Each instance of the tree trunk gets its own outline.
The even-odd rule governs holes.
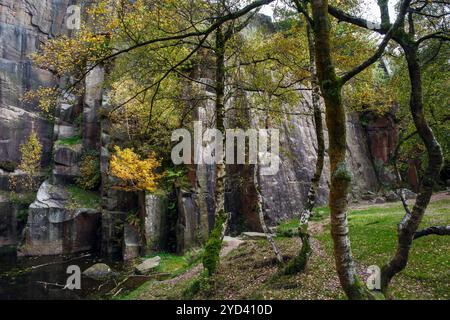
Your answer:
[[[259,216],[261,226],[265,234],[267,239],[271,246],[275,254],[277,260],[281,265],[283,262],[283,258],[281,253],[274,240],[270,231],[267,227],[264,217],[263,204],[263,199],[261,195],[260,189],[259,176],[260,174],[259,169],[259,165],[255,163],[254,168],[254,174],[253,172],[254,180],[254,185],[256,190],[257,200],[257,209]]]
[[[390,282],[394,276],[405,268],[407,263],[410,249],[415,235],[431,198],[433,186],[439,174],[443,161],[442,150],[425,118],[422,93],[423,94],[420,62],[418,57],[419,43],[414,40],[414,21],[410,19],[410,29],[408,35],[404,29],[404,17],[412,1],[404,0],[401,5],[401,12],[397,18],[396,26],[394,25],[393,39],[403,48],[407,62],[411,87],[410,104],[410,109],[417,132],[426,146],[428,158],[428,167],[419,187],[419,192],[414,206],[411,212],[407,206],[405,201],[402,201],[405,208],[405,215],[398,226],[398,241],[396,253],[389,263],[382,268],[381,277],[381,289],[383,293],[387,293],[388,287]],[[364,28],[368,28],[368,23],[363,19],[352,17],[334,8],[329,11],[339,19],[360,26]],[[376,31],[386,34],[389,26],[389,12],[386,0],[379,0],[378,4],[381,10],[382,22],[382,28]]]
[[[355,269],[348,233],[348,223],[347,219],[348,203],[347,198],[351,182],[351,176],[346,163],[346,116],[342,101],[341,91],[343,83],[336,75],[331,56],[330,39],[330,29],[328,17],[328,0],[312,0],[312,6],[313,12],[317,73],[326,107],[326,120],[329,136],[329,151],[331,171],[331,183],[329,204],[331,211],[331,232],[334,244],[334,254],[336,262],[336,267],[340,282],[349,299],[366,299],[370,297],[370,293],[365,285],[361,283]]]
[[[220,253],[222,241],[225,234],[229,219],[229,215],[225,213],[225,189],[226,167],[223,159],[216,164],[215,183],[215,225],[209,237],[205,247],[204,264],[210,276],[216,271],[220,258]],[[215,101],[216,128],[224,134],[225,124],[224,126],[225,112],[224,98],[225,94],[225,39],[221,28],[218,28],[216,32],[215,54],[216,60],[216,73],[215,90],[216,94]],[[214,149],[218,152],[217,148]]]
[[[225,108],[224,104],[225,88],[225,39],[222,30],[219,28],[216,32],[216,46],[215,50],[216,58],[216,84],[215,82],[216,90],[215,106],[216,120],[216,128],[224,134],[225,126],[224,122],[225,118]],[[224,162],[222,161],[216,164],[215,203],[215,213],[216,217],[225,214],[224,202],[225,196],[225,184],[226,168]]]
[[[307,202],[301,216],[301,223],[307,223],[311,215],[312,210],[314,207],[324,165],[325,148],[322,118],[320,103],[320,87],[318,83],[314,52],[314,40],[310,24],[308,21],[307,28],[308,46],[309,50],[310,60],[311,85],[312,89],[312,102],[315,126],[315,131],[317,139],[317,157],[315,171],[308,194]]]
[[[284,274],[294,274],[300,272],[304,272],[307,266],[311,254],[310,237],[308,230],[308,224],[314,207],[322,173],[324,164],[325,147],[323,130],[322,117],[320,105],[320,87],[318,83],[316,67],[315,63],[314,40],[310,24],[307,20],[307,33],[310,64],[312,95],[312,106],[314,115],[315,129],[317,140],[317,157],[315,171],[308,194],[308,198],[304,208],[300,216],[300,224],[298,230],[300,238],[302,242],[302,246],[297,257],[291,260],[283,271]]]
[[[412,211],[406,210],[406,214],[398,226],[398,241],[396,253],[389,263],[382,268],[382,292],[387,293],[388,287],[392,278],[406,267],[410,250],[415,234],[418,229],[431,198],[434,183],[438,176],[443,162],[443,158],[441,148],[426,120],[424,112],[422,89],[421,70],[418,55],[418,44],[408,39],[405,33],[404,36],[396,39],[404,50],[407,61],[411,87],[410,107],[412,116],[418,133],[426,146],[428,157],[428,166],[425,174],[420,184],[419,193]]]

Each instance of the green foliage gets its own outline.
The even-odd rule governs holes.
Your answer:
[[[299,221],[298,219],[291,219],[280,223],[277,227],[276,229],[276,233],[277,237],[293,237],[298,235],[298,231]]]
[[[159,252],[153,253],[145,258],[151,258],[157,256],[161,258],[160,264],[157,269],[157,272],[163,273],[167,273],[174,277],[184,272],[191,267],[196,264],[200,261],[202,255],[202,251],[198,250],[191,250],[182,255],[165,252]]]
[[[222,240],[223,225],[226,220],[226,216],[223,212],[216,217],[215,225],[213,229],[210,234],[204,249],[203,260],[203,265],[207,272],[209,276],[213,275],[217,270],[220,260],[220,253],[222,246]]]
[[[16,218],[19,223],[23,224],[27,222],[28,217],[28,213],[29,213],[28,209],[20,209],[17,214]]]
[[[71,185],[67,187],[70,197],[69,200],[68,207],[73,209],[80,208],[89,208],[96,209],[100,207],[101,199],[100,195],[94,192],[85,190],[75,185]]]
[[[99,185],[101,181],[100,161],[98,152],[94,150],[89,150],[82,155],[81,160],[79,165],[80,169],[80,176],[76,178],[76,183],[82,188],[86,190],[91,190],[96,189]]]
[[[422,70],[422,78],[424,110],[426,118],[431,127],[436,138],[441,145],[443,154],[445,159],[450,159],[450,139],[448,139],[448,133],[450,129],[450,110],[448,106],[450,87],[449,81],[450,71],[448,57],[448,53],[450,46],[446,41],[441,44],[436,41],[431,41],[424,44],[419,53],[419,57],[423,64]],[[417,134],[413,135],[416,130],[410,111],[410,83],[408,75],[408,67],[402,56],[398,58],[392,58],[391,64],[393,71],[393,75],[388,84],[394,89],[392,95],[397,103],[398,109],[395,115],[398,122],[400,140],[402,143],[399,153],[398,165],[403,174],[409,167],[408,161],[420,160],[421,168],[419,168],[419,175],[423,175],[425,169],[428,164],[428,159],[423,142]]]
[[[80,134],[76,134],[76,135],[70,137],[64,138],[62,138],[56,141],[57,144],[67,146],[72,146],[80,144],[82,142],[82,138]]]
[[[295,237],[299,235],[298,228],[300,227],[299,223],[299,219],[289,219],[279,223],[276,228],[276,233],[277,237]],[[309,221],[320,221],[324,219],[329,216],[330,210],[328,206],[322,207],[317,207],[313,209],[313,213]]]
[[[27,207],[32,203],[33,203],[36,198],[36,192],[31,192],[21,193],[11,192],[9,197],[11,202],[16,205],[20,207]]]
[[[173,191],[173,188],[190,189],[191,185],[187,178],[187,169],[184,167],[177,167],[175,168],[168,168],[165,172],[161,180],[161,184],[163,189],[167,192]]]
[[[142,225],[143,221],[141,220],[139,216],[139,212],[129,212],[126,218],[126,223],[140,231],[141,229],[142,231]]]
[[[9,178],[9,183],[11,190],[16,190],[20,186],[21,190],[31,191],[31,192],[36,190],[38,186],[37,182],[36,177],[40,169],[40,166],[42,154],[42,145],[37,134],[35,130],[33,129],[27,140],[23,143],[19,147],[21,155],[21,161],[18,167],[24,174],[23,176],[19,176],[11,175]]]
[[[18,165],[18,164],[12,161],[5,160],[7,161],[0,161],[0,169],[1,169],[7,172],[13,172],[17,169]]]
[[[320,221],[330,216],[330,209],[328,206],[324,206],[322,207],[317,207],[313,209],[313,214],[311,218],[310,217],[310,221]]]

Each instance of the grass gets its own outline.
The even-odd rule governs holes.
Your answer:
[[[311,222],[311,230],[315,230],[312,244],[313,252],[306,273],[289,276],[278,276],[278,270],[272,249],[266,240],[248,241],[222,259],[218,271],[211,279],[209,285],[198,292],[193,298],[200,299],[345,299],[336,274],[333,255],[332,242],[329,229],[328,209],[318,207],[317,211],[323,211],[321,220]],[[393,279],[389,298],[398,299],[450,299],[450,237],[442,236],[428,236],[414,241],[407,268]],[[369,265],[384,265],[395,252],[396,242],[396,226],[403,216],[403,209],[400,203],[395,204],[373,205],[352,210],[349,215],[350,235],[354,257],[357,263],[357,269],[363,279],[367,276],[366,270]],[[182,299],[184,290],[188,289],[196,278],[186,278],[174,283],[154,281],[148,282],[127,296],[126,299]],[[450,200],[440,200],[430,204],[421,227],[450,223]],[[300,247],[300,240],[295,237],[277,237],[276,241],[283,254],[291,257],[297,254]],[[287,230],[298,227],[294,219],[279,224],[278,229]],[[165,268],[171,268],[171,264],[181,267],[186,265],[174,258],[172,263],[170,258]]]
[[[99,194],[94,192],[85,190],[74,185],[71,185],[67,187],[70,197],[68,206],[72,208],[90,208],[95,209],[99,207],[101,203],[101,198]]]
[[[76,134],[76,135],[70,137],[64,138],[59,139],[56,143],[60,145],[68,146],[72,146],[80,144],[82,140],[82,138],[80,134]]]
[[[165,252],[157,252],[143,258],[151,258],[157,256],[161,258],[160,264],[154,272],[161,273],[166,273],[170,274],[169,278],[173,278],[187,271],[200,261],[203,251],[201,250],[192,250],[183,255],[179,255]],[[132,291],[123,295],[119,295],[116,299],[121,300],[134,300],[148,292],[157,294],[162,290],[153,290],[152,287],[155,283],[161,288],[171,288],[171,286],[162,282],[149,281]],[[183,289],[179,288],[179,290],[171,292],[163,290],[166,299],[168,296],[175,299],[177,295],[181,296]]]
[[[276,228],[276,233],[278,237],[290,237],[295,236],[298,234],[297,230],[299,226],[299,219],[289,219],[284,221],[280,222]],[[320,221],[324,219],[329,216],[330,211],[328,207],[318,207],[313,209],[313,214],[310,219],[310,221]]]
[[[428,236],[414,241],[407,268],[394,279],[391,288],[392,296],[398,299],[422,299],[431,298],[450,299],[450,237],[440,236]],[[403,216],[404,212],[402,207],[398,204],[379,207],[372,207],[360,210],[353,210],[349,216],[350,235],[353,254],[356,261],[365,266],[374,265],[382,266],[394,255],[397,242],[397,225]],[[421,228],[434,225],[450,225],[450,200],[441,200],[430,204],[422,222]],[[317,237],[329,253],[332,254],[332,242],[329,236],[329,226],[327,231]]]
[[[173,277],[179,275],[185,271],[194,264],[199,261],[200,255],[199,251],[193,252],[195,251],[190,251],[183,255],[179,255],[171,253],[163,252],[154,253],[144,258],[151,258],[157,256],[161,258],[160,264],[156,271],[162,273],[169,273]]]

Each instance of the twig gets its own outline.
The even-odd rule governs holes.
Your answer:
[[[53,262],[48,263],[35,266],[32,266],[31,269],[32,270],[47,266],[52,265],[60,264],[69,262],[73,261],[87,257],[91,256],[91,254],[87,254],[79,257],[73,258],[65,261],[61,261]]]

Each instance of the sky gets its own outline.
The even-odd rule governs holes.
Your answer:
[[[379,22],[380,20],[380,15],[378,6],[376,0],[362,0],[364,4],[361,6],[365,6],[363,8],[367,7],[367,10],[362,10],[363,15],[361,16],[364,18],[369,20],[373,22]],[[260,12],[267,15],[272,16],[273,14],[273,5],[277,5],[277,1],[276,1],[271,5],[267,5],[263,6]],[[390,13],[391,19],[392,21],[395,17],[395,12],[394,7],[398,0],[391,0],[389,1],[390,9]]]

